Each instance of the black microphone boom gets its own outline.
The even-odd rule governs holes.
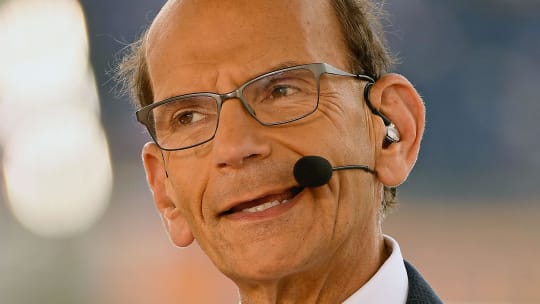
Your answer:
[[[295,164],[293,172],[294,176],[300,187],[318,187],[328,183],[332,175],[333,171],[351,169],[360,169],[373,174],[376,173],[367,166],[361,165],[349,165],[332,167],[328,160],[319,156],[304,156],[298,160]]]

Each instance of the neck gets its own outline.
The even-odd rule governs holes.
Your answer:
[[[331,257],[318,264],[316,268],[284,277],[277,280],[262,282],[237,282],[240,292],[241,304],[263,304],[278,303],[282,304],[293,303],[341,303],[362,286],[370,279],[389,256],[384,244],[382,233],[378,232],[372,239],[351,240],[337,249]]]

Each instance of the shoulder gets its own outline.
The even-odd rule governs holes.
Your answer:
[[[406,270],[409,283],[409,288],[407,300],[407,304],[434,304],[443,303],[441,300],[417,270],[408,262],[404,260]]]

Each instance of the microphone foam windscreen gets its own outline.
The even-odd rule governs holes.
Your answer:
[[[328,183],[331,177],[333,172],[331,164],[325,158],[318,156],[304,156],[297,161],[294,167],[293,173],[296,180],[301,187],[316,187],[321,186]]]

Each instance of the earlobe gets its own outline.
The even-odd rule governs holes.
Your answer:
[[[171,240],[177,246],[184,247],[190,245],[194,239],[190,226],[175,202],[173,197],[171,197],[168,187],[170,187],[169,182],[165,168],[162,152],[155,143],[147,143],[144,147],[142,153],[143,162],[147,178],[147,181],[152,191],[153,198]]]
[[[387,145],[377,145],[375,169],[379,179],[384,185],[391,186],[396,186],[404,182],[415,164],[418,155],[425,124],[425,109],[421,98],[410,82],[402,76],[397,74],[388,74],[383,76],[374,84],[370,93],[370,99],[373,105],[391,121],[395,126],[399,133],[400,140]],[[383,138],[387,132],[383,125],[376,128],[378,134],[383,133],[377,136]]]
[[[172,243],[179,247],[187,247],[194,241],[194,237],[191,231],[191,229],[188,223],[178,208],[173,207],[169,207],[163,210],[160,210],[163,222],[169,235],[169,237]]]

